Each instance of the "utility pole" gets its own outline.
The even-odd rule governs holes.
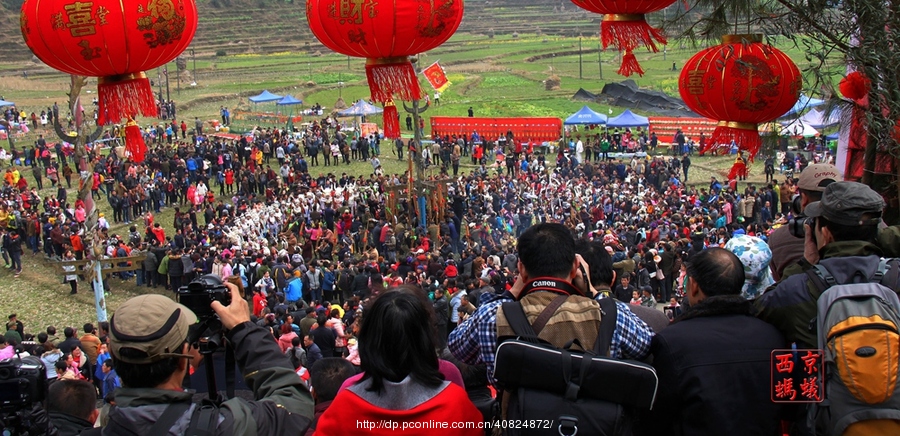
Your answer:
[[[166,101],[167,101],[171,100],[170,95],[169,77],[168,74],[168,65],[164,65],[164,73],[166,80]]]
[[[157,76],[158,92],[158,100],[161,101],[163,100],[162,85],[162,78],[161,71],[160,67],[157,68],[157,72],[158,78]]]
[[[583,61],[582,42],[582,38],[583,37],[579,36],[579,79],[583,79]]]
[[[598,62],[599,76],[600,80],[603,80],[602,59],[602,51],[600,43],[598,43]]]

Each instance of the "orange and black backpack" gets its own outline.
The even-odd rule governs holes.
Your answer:
[[[882,259],[873,277],[863,277],[861,273],[854,275],[851,283],[838,283],[821,263],[807,272],[813,284],[823,291],[817,302],[818,347],[824,351],[825,372],[824,376],[825,400],[809,408],[809,426],[816,429],[816,435],[900,435],[900,353],[900,299],[895,291],[900,275],[900,261]]]

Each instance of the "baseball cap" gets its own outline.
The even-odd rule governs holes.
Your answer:
[[[836,224],[851,226],[879,224],[880,216],[885,206],[885,202],[882,196],[866,185],[858,182],[843,181],[830,184],[825,189],[821,201],[812,202],[805,208],[804,213],[810,217],[823,217]],[[876,219],[863,220],[862,216],[867,213],[877,215]]]
[[[152,363],[166,358],[177,357],[191,357],[190,355],[179,353],[188,335],[190,326],[197,322],[197,317],[190,309],[162,295],[150,294],[132,298],[121,305],[110,320],[109,351],[118,360],[135,364]],[[147,354],[147,358],[122,357],[119,351],[125,348],[135,349]]]
[[[810,165],[803,170],[799,176],[798,187],[803,190],[823,192],[827,186],[831,183],[839,181],[841,177],[836,167],[829,164],[819,163]]]

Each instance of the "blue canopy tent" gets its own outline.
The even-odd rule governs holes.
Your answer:
[[[637,115],[627,109],[623,113],[615,117],[608,119],[607,123],[607,127],[612,128],[648,127],[649,127],[649,118]]]
[[[809,109],[823,105],[826,102],[823,100],[810,97],[800,93],[800,96],[794,106],[786,113],[781,117],[785,117],[797,114],[804,111],[804,110]]]
[[[0,100],[0,107],[10,106],[14,106],[15,104],[16,103],[8,101],[2,100]]]
[[[249,97],[249,100],[254,103],[259,103],[277,101],[282,99],[284,97],[274,94],[270,93],[268,90],[264,90],[262,93],[256,96]]]
[[[302,104],[302,100],[299,100],[290,95],[287,95],[284,97],[275,104],[281,106],[291,105]]]
[[[337,112],[339,116],[347,117],[354,116],[363,116],[382,113],[383,109],[379,107],[372,105],[361,99],[348,108],[344,110]]]
[[[585,105],[579,111],[567,118],[564,122],[565,125],[577,125],[606,124],[607,120],[607,116],[597,113]]]
[[[840,135],[839,131],[826,136],[825,139],[828,141],[835,141],[839,139]]]

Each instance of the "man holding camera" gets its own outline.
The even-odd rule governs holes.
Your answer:
[[[230,399],[216,407],[191,403],[193,394],[182,389],[182,381],[192,365],[197,368],[202,358],[197,349],[188,340],[190,327],[197,322],[197,316],[188,308],[160,295],[145,295],[133,298],[119,307],[110,322],[110,351],[123,387],[116,392],[117,409],[110,415],[110,422],[102,434],[182,434],[186,433],[225,434],[302,434],[313,415],[313,402],[309,392],[294,372],[290,362],[280,351],[271,334],[250,322],[248,305],[234,284],[224,283],[232,295],[228,307],[215,300],[210,306],[218,317],[225,331],[224,336],[234,348],[235,358],[248,385],[252,387],[256,400]]]
[[[566,226],[554,223],[545,223],[530,227],[519,237],[517,245],[519,261],[517,281],[511,289],[501,294],[482,294],[479,298],[479,308],[449,336],[449,349],[457,359],[471,365],[485,363],[488,370],[489,382],[496,384],[494,377],[494,360],[499,337],[513,333],[501,309],[503,302],[521,301],[530,321],[538,317],[547,306],[557,306],[545,321],[546,325],[540,336],[558,340],[564,338],[562,342],[552,342],[554,346],[560,347],[575,335],[581,344],[594,344],[601,318],[600,306],[593,298],[595,290],[585,278],[585,261],[576,255],[575,242]],[[616,304],[619,308],[611,343],[610,357],[618,359],[645,359],[649,353],[653,333],[645,323],[622,304]],[[567,297],[563,302],[553,302],[559,294]]]
[[[795,274],[803,270],[802,262],[804,247],[804,239],[802,234],[796,236],[791,234],[790,225],[785,225],[775,230],[768,240],[768,244],[773,254],[770,264],[774,278],[777,282],[784,276]],[[840,174],[835,166],[828,164],[815,164],[807,167],[800,175],[797,185],[799,195],[798,199],[793,201],[793,213],[795,217],[802,216],[804,210],[810,203],[821,200],[823,192],[828,185],[840,180]],[[781,210],[784,214],[784,205]],[[801,225],[799,230],[803,230]],[[796,264],[800,261],[801,265]]]
[[[880,194],[862,183],[843,181],[829,184],[824,190],[820,201],[809,203],[804,210],[805,215],[810,218],[804,225],[804,260],[812,265],[819,264],[825,267],[838,283],[849,283],[857,275],[863,276],[864,282],[873,278],[880,264],[881,249],[875,244],[885,202]],[[816,348],[817,331],[811,327],[810,320],[816,318],[817,310],[816,303],[822,292],[807,274],[795,274],[781,281],[776,288],[765,293],[755,302],[759,318],[772,324],[782,332],[789,343],[797,343],[799,348]],[[813,172],[813,165],[805,170]]]

